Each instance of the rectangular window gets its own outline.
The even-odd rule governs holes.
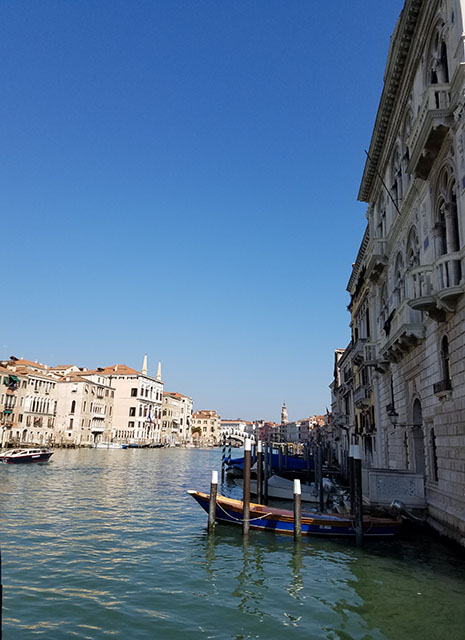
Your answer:
[[[134,407],[130,407],[129,410],[129,416],[134,417],[136,414],[136,408]]]
[[[137,397],[137,388],[132,388],[131,391],[131,397]]]
[[[134,421],[130,421],[129,423],[128,421],[128,428],[133,429],[134,427]]]

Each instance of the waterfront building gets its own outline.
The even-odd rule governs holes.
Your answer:
[[[383,88],[358,198],[368,204],[367,225],[347,288],[350,294],[351,342],[342,354],[338,349],[335,377],[332,384],[333,410],[344,442],[360,442],[362,450],[365,487],[369,494],[388,486],[392,496],[424,506],[429,524],[465,545],[465,135],[465,62],[464,5],[453,0],[407,0],[391,39]],[[384,477],[383,482],[369,480]]]
[[[192,424],[193,438],[201,445],[209,445],[211,446],[220,444],[221,440],[221,431],[220,427],[221,423],[221,416],[214,410],[203,410],[192,413]]]
[[[192,398],[183,395],[177,392],[163,392],[162,425],[162,442],[174,445],[183,445],[192,443],[191,420],[192,422],[193,403]]]
[[[112,426],[112,440],[121,443],[146,444],[160,443],[162,439],[161,426],[162,422],[163,382],[161,374],[161,364],[159,363],[156,378],[147,374],[147,356],[145,356],[142,371],[138,371],[123,364],[118,364],[89,371],[82,371],[86,377],[90,375],[106,377],[108,381],[108,386],[114,389],[114,402]]]
[[[56,397],[57,401],[56,414],[55,440],[59,445],[92,446],[99,442],[110,442],[112,437],[112,427],[114,392],[106,376],[87,372],[81,372],[77,367],[65,368],[68,373],[56,382]]]
[[[16,444],[45,445],[53,443],[55,434],[56,398],[55,393],[57,377],[49,373],[46,366],[12,356],[9,360],[1,362],[2,377],[1,394],[2,416],[2,443]]]

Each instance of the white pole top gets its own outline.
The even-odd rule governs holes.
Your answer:
[[[212,484],[218,484],[218,471],[216,470],[212,470],[212,474],[211,481]]]
[[[360,460],[361,458],[360,445],[356,444],[357,445],[352,445],[353,447],[353,455],[354,459],[356,459]]]
[[[258,453],[262,453],[262,442],[260,439],[257,444],[257,451]]]
[[[250,439],[247,438],[244,443],[244,451],[251,451],[251,443]]]
[[[294,479],[294,495],[301,495],[301,483],[300,479]]]

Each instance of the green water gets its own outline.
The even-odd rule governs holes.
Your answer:
[[[206,515],[185,491],[190,488],[208,490],[212,469],[220,469],[220,450],[94,450],[56,451],[48,465],[0,466],[0,541],[3,563],[3,640],[83,638],[166,639],[249,639],[413,640],[465,640],[465,558],[428,535],[389,541],[368,541],[362,551],[346,540],[304,539],[297,548],[290,537],[252,531],[246,541],[234,527],[217,526],[215,536],[206,536]],[[229,485],[223,491],[235,493]]]

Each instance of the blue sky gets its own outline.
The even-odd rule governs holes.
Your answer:
[[[0,8],[1,106],[0,206],[3,213],[2,240],[3,288],[1,358],[15,355],[50,364],[75,364],[92,367],[120,362],[139,368],[146,352],[152,374],[161,359],[166,389],[193,396],[196,409],[217,409],[224,418],[279,419],[281,403],[286,401],[291,420],[322,412],[329,404],[334,348],[345,347],[350,340],[347,284],[365,226],[366,206],[356,200],[380,95],[390,36],[404,3],[400,0],[320,3],[300,0],[43,0],[3,0]]]

